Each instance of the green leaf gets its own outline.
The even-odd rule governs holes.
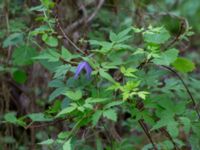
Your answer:
[[[16,114],[15,112],[8,112],[10,113],[6,113],[4,116],[5,121],[11,123],[16,124],[17,121]]]
[[[103,116],[113,121],[117,121],[117,115],[114,109],[108,109],[103,112]]]
[[[55,73],[53,78],[58,78],[56,79],[60,78],[64,78],[68,71],[70,70],[71,66],[72,65],[68,65],[64,64],[66,65],[61,65],[55,68],[55,70],[56,68]]]
[[[144,100],[146,99],[147,94],[148,94],[150,93],[145,91],[141,91],[137,93],[140,98]]]
[[[178,50],[173,48],[174,49],[170,49],[162,53],[161,54],[159,57],[154,59],[153,62],[156,64],[160,65],[164,65],[168,66],[176,60],[179,52]]]
[[[168,31],[163,27],[159,27],[155,28],[149,27],[149,30],[145,31],[143,34],[144,40],[148,43],[158,44],[162,44],[166,42],[170,37],[170,35]]]
[[[132,26],[131,28],[128,28],[118,33],[118,35],[117,35],[119,39],[121,39],[125,37],[127,37],[128,33],[132,30]]]
[[[63,150],[72,150],[71,139],[70,139],[66,141],[63,146]]]
[[[13,75],[13,78],[17,83],[22,84],[26,82],[27,78],[26,72],[25,72],[21,70],[16,70],[15,72],[14,70],[12,77]]]
[[[70,134],[71,133],[67,131],[63,131],[59,133],[58,136],[59,139],[66,139]]]
[[[97,98],[89,97],[91,98],[87,98],[86,101],[85,99],[86,103],[92,103],[90,104],[95,103],[99,103],[104,102],[110,100],[107,98]]]
[[[123,65],[120,69],[120,70],[122,73],[123,74],[125,75],[123,76],[131,77],[135,78],[137,76],[132,73],[135,73],[137,70],[133,68],[128,68],[126,69]]]
[[[62,47],[61,51],[61,55],[64,60],[69,61],[73,58],[73,55],[64,47]]]
[[[74,106],[70,106],[70,107],[65,108],[60,111],[56,116],[56,118],[64,114],[67,114],[72,112],[78,107]]]
[[[110,103],[109,103],[103,107],[105,108],[103,109],[106,109],[111,108],[111,107],[120,105],[124,103],[123,101],[115,101]]]
[[[21,65],[19,66],[25,65],[29,65],[33,63],[33,59],[31,59],[37,55],[35,54],[37,54],[35,49],[26,45],[20,45],[22,46],[18,47],[15,49],[14,50],[13,55],[12,53],[13,63],[16,65]]]
[[[184,131],[188,134],[190,130],[191,126],[191,122],[189,118],[185,117],[181,117],[179,118],[181,122],[184,126]]]
[[[44,42],[48,45],[52,47],[57,47],[58,46],[58,42],[57,38],[56,38],[52,36],[47,36],[49,37],[44,37],[42,38]]]
[[[63,87],[66,85],[60,80],[54,79],[56,80],[53,80],[48,83],[48,87],[57,87],[55,88]]]
[[[105,78],[106,79],[111,82],[115,83],[115,80],[106,72],[102,69],[100,69],[99,72],[101,77]]]
[[[24,36],[23,38],[23,33],[14,33],[10,35],[3,41],[3,48],[7,48],[9,46],[17,45],[18,44],[22,44],[24,39],[23,40]]]
[[[44,141],[43,141],[37,144],[44,145],[50,145],[54,143],[54,140],[52,139],[48,139]]]
[[[165,115],[158,121],[156,123],[152,128],[151,130],[155,130],[160,128],[163,127],[167,126],[169,123],[174,122],[173,115],[172,117],[171,112],[167,112],[167,110],[165,114],[167,115]]]
[[[109,39],[113,42],[117,41],[118,39],[117,35],[113,32],[110,32]]]
[[[32,7],[28,10],[30,11],[37,11],[42,12],[48,10],[42,5],[37,5],[39,6]]]
[[[119,43],[124,41],[130,38],[130,37],[132,37],[127,34],[133,29],[130,28],[128,28],[124,30],[117,34],[113,33],[115,32],[110,32],[110,34],[109,38],[112,42],[116,42]]]
[[[161,143],[163,149],[165,149],[169,150],[174,148],[174,146],[172,142],[168,140],[166,140]]]
[[[92,119],[92,125],[95,126],[96,126],[102,114],[102,111],[100,110],[98,110],[93,114]]]
[[[178,71],[183,73],[187,73],[193,71],[195,68],[195,64],[191,61],[185,58],[180,57],[178,58],[177,58],[175,62],[172,64],[174,68]]]
[[[87,103],[86,103],[82,106],[85,108],[91,109],[92,111],[93,107],[91,104]]]
[[[75,91],[67,91],[63,94],[65,95],[71,99],[76,101],[77,100],[81,99],[82,97],[82,91],[81,90],[77,90]]]
[[[52,92],[49,96],[49,100],[50,102],[56,98],[57,97],[65,93],[67,89],[68,90],[69,89],[65,87],[60,87],[58,88]]]
[[[49,31],[51,31],[51,28],[50,27],[46,25],[43,25],[39,27],[30,32],[30,35],[35,36],[39,34],[43,34]]]
[[[26,115],[34,122],[41,122],[52,121],[52,119],[51,118],[47,118],[43,113],[34,113]]]
[[[167,125],[167,129],[169,133],[172,137],[177,137],[179,133],[178,123],[174,121],[175,122],[169,122]]]
[[[50,62],[58,62],[60,58],[60,54],[58,52],[57,53],[55,49],[49,49],[45,51],[44,51],[38,56],[37,56],[32,59],[37,59],[41,60],[46,59]]]
[[[26,123],[21,119],[23,118],[19,118],[19,120],[16,116],[16,113],[14,112],[9,112],[5,114],[4,113],[4,118],[6,122],[10,123],[24,127],[26,126]]]

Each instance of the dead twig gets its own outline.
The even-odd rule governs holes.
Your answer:
[[[99,0],[99,1],[94,11],[94,12],[87,16],[87,18],[84,17],[86,16],[84,16],[78,20],[74,22],[70,25],[69,25],[65,31],[67,34],[68,32],[73,30],[79,26],[84,23],[87,24],[91,22],[97,14],[99,10],[100,10],[103,5],[105,0]]]

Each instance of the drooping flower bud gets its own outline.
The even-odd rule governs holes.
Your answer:
[[[83,61],[81,62],[80,62],[76,70],[75,74],[74,79],[77,79],[78,78],[80,74],[83,69],[86,71],[86,75],[87,79],[89,79],[92,72],[92,69],[88,62],[84,61]]]

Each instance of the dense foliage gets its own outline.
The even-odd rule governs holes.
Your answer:
[[[0,133],[0,150],[35,150],[39,149],[46,150],[126,150],[140,149],[145,150],[153,149],[158,150],[185,149],[200,150],[200,127],[199,92],[200,88],[199,73],[200,57],[198,40],[200,33],[200,28],[198,24],[200,11],[200,0],[165,0],[161,1],[135,0],[66,0],[34,0],[30,1],[20,0],[0,0],[0,42]]]

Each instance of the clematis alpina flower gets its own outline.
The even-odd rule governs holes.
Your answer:
[[[87,79],[89,79],[92,71],[92,69],[88,62],[84,61],[83,61],[81,62],[80,62],[76,70],[75,74],[74,79],[77,79],[78,78],[80,74],[83,69],[86,71],[86,75]]]

